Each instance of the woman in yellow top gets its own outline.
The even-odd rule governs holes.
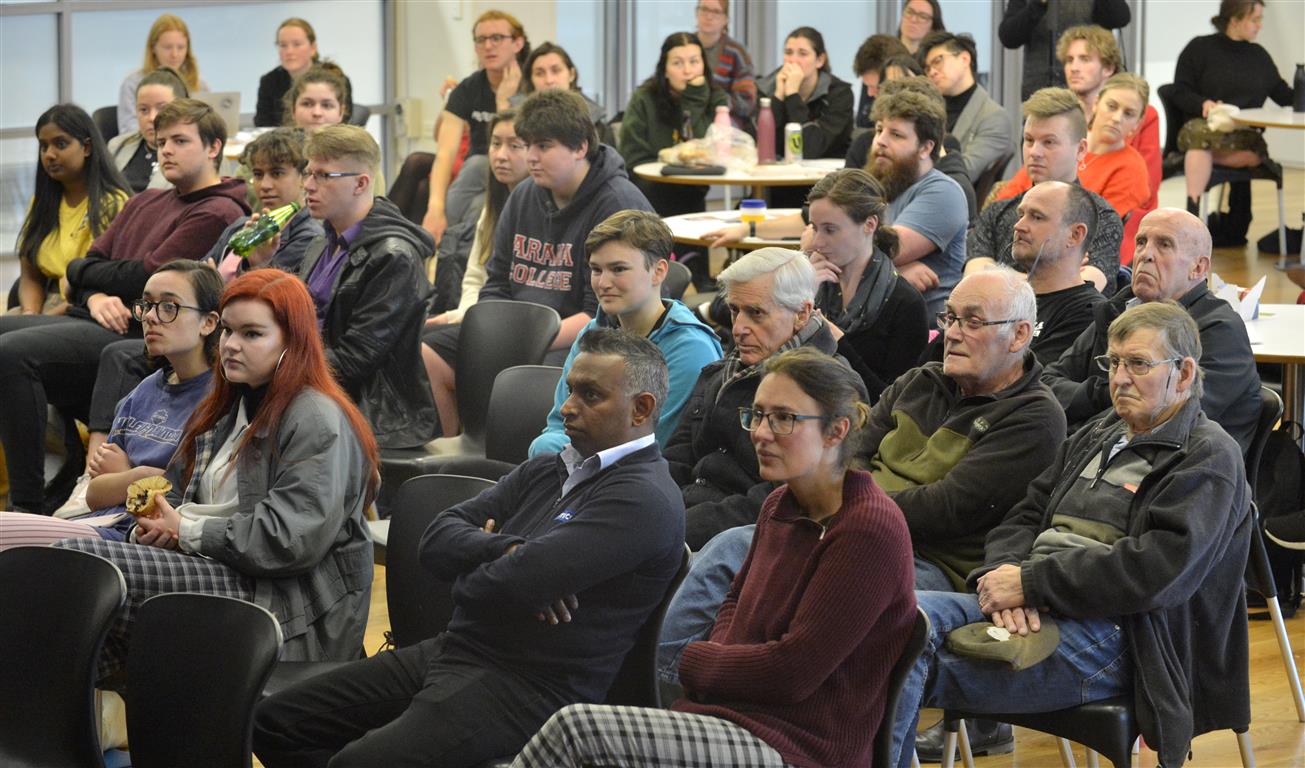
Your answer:
[[[18,239],[21,273],[18,285],[18,304],[22,314],[61,313],[66,306],[58,301],[58,284],[71,260],[85,256],[93,240],[107,228],[129,196],[127,183],[115,166],[91,117],[76,105],[62,104],[51,108],[39,117],[35,130],[39,143],[39,161],[34,194]]]

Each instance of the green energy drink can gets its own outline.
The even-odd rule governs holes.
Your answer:
[[[800,162],[803,158],[803,141],[801,125],[799,123],[791,122],[785,125],[784,160],[788,163]]]

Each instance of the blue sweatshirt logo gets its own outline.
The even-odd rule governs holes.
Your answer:
[[[568,508],[557,515],[554,519],[558,522],[566,522],[572,519],[576,514]]]

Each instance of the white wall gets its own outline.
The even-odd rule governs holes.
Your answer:
[[[398,28],[396,92],[400,99],[409,98],[408,108],[420,110],[408,137],[408,148],[400,147],[402,153],[418,150],[433,151],[434,121],[443,107],[440,88],[446,76],[462,79],[475,71],[477,64],[472,36],[472,25],[481,12],[493,8],[512,14],[521,21],[532,44],[555,39],[557,26],[557,4],[553,2],[514,0],[495,2],[483,0],[440,0],[436,2],[401,2],[396,4]]]
[[[1215,30],[1208,20],[1218,12],[1219,0],[1146,0],[1146,27],[1144,75],[1152,87],[1151,102],[1163,117],[1164,113],[1154,89],[1172,81],[1178,55],[1192,38],[1212,34]],[[1264,24],[1257,41],[1269,52],[1284,79],[1291,85],[1296,63],[1305,61],[1305,42],[1301,32],[1305,29],[1305,3],[1300,0],[1287,0],[1266,4]],[[1280,129],[1268,129],[1265,134],[1271,156],[1280,162],[1295,167],[1305,167],[1305,132]]]

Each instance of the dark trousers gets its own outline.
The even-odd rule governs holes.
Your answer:
[[[475,659],[472,654],[449,646],[447,634],[361,660],[314,678],[263,701],[256,710],[253,739],[254,752],[267,768],[381,766],[470,767],[495,758],[515,755],[553,713],[568,703],[514,674]]]
[[[10,482],[10,507],[37,513],[47,512],[44,500],[44,440],[48,405],[55,405],[68,417],[86,419],[102,348],[124,337],[89,320],[56,316],[0,316],[0,440],[3,444]]]
[[[146,355],[143,339],[124,339],[105,346],[100,355],[100,360],[89,407],[87,426],[90,431],[108,433],[111,428],[118,403],[152,372],[154,366]]]

